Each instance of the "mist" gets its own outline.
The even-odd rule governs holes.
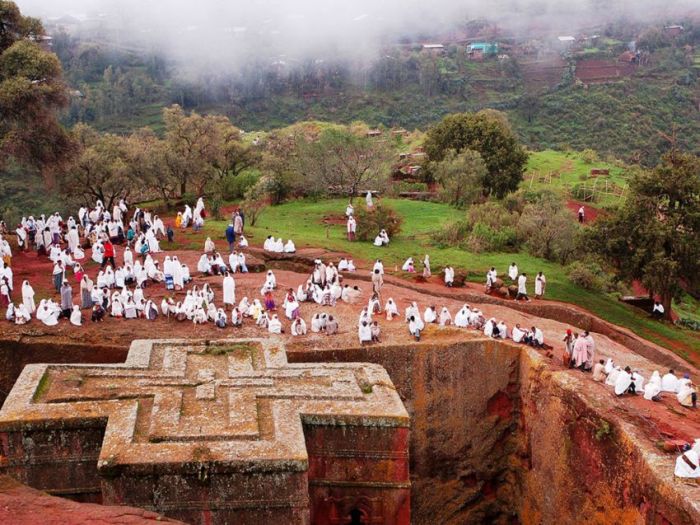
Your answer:
[[[363,60],[377,56],[386,44],[409,41],[441,43],[448,35],[459,33],[467,20],[484,19],[496,24],[503,31],[527,35],[528,31],[570,35],[594,25],[620,19],[632,22],[648,19],[672,22],[676,16],[697,9],[697,0],[616,0],[611,1],[595,0],[495,0],[488,2],[473,0],[355,0],[351,2],[332,0],[197,0],[16,0],[23,13],[51,21],[70,14],[92,30],[92,36],[99,34],[109,41],[124,45],[134,45],[161,53],[178,62],[186,69],[230,71],[252,62],[287,64],[307,59],[326,59]]]

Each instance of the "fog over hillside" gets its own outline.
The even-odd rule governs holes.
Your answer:
[[[583,0],[568,2],[557,0],[497,0],[487,3],[474,0],[357,0],[350,2],[331,0],[200,0],[196,2],[180,0],[17,0],[18,5],[27,14],[52,21],[68,15],[104,32],[124,44],[136,43],[154,48],[184,62],[201,68],[232,69],[252,60],[293,60],[308,57],[338,57],[348,59],[361,59],[375,55],[384,43],[402,40],[425,41],[459,31],[465,20],[487,18],[506,31],[525,32],[534,30],[556,34],[570,34],[594,24],[620,19],[632,21],[650,18],[672,21],[681,14],[698,9],[696,0],[644,0],[640,1],[618,0],[611,2],[599,0]]]

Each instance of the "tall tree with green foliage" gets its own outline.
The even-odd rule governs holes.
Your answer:
[[[700,157],[690,154],[673,151],[663,157],[661,164],[655,170],[638,172],[630,185],[630,193],[624,206],[612,215],[598,221],[590,232],[589,239],[593,248],[616,268],[622,277],[629,280],[639,280],[651,294],[660,296],[667,318],[670,318],[672,299],[679,294],[684,286],[696,291],[700,283]]]
[[[40,44],[44,36],[43,27],[37,19],[23,16],[14,2],[0,0],[0,171],[11,158],[22,164],[39,168],[47,178],[68,159],[72,150],[72,144],[68,134],[58,122],[57,111],[68,104],[67,91],[62,79],[62,68],[56,55],[43,49]]]
[[[444,201],[458,208],[462,208],[471,204],[481,197],[484,193],[483,186],[484,180],[488,174],[485,164],[479,153],[471,150],[466,150],[460,153],[450,149],[441,162],[435,163],[431,170],[435,179],[442,187],[441,196]]]
[[[528,155],[512,130],[505,115],[494,110],[486,110],[476,113],[466,113],[449,115],[428,131],[425,143],[425,149],[431,162],[441,162],[451,149],[459,153],[470,149],[480,154],[486,166],[488,174],[483,183],[484,194],[501,198],[510,192],[515,191],[522,180]]]
[[[120,198],[129,198],[130,194],[138,187],[138,183],[131,178],[126,156],[126,139],[112,134],[102,134],[84,124],[79,124],[72,130],[76,141],[79,146],[79,154],[71,166],[61,176],[60,186],[63,193],[68,197],[80,204],[92,204],[98,199],[102,201],[107,209],[111,209],[113,205]]]
[[[323,131],[317,140],[301,140],[297,157],[300,169],[305,176],[308,183],[324,193],[337,193],[353,197],[360,191],[371,189],[379,189],[388,174],[387,164],[390,159],[391,152],[385,143],[372,138],[354,133],[350,130],[332,128]]]

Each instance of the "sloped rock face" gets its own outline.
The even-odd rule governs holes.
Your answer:
[[[101,523],[108,523],[124,525],[151,525],[157,523],[176,524],[180,522],[168,519],[158,514],[140,509],[129,507],[112,507],[93,504],[81,504],[63,498],[55,497],[23,485],[7,476],[0,476],[0,523],[11,524],[22,524],[41,523],[45,525],[63,525],[70,524],[75,525]]]
[[[562,372],[549,372],[535,352],[524,351],[521,358],[522,444],[521,456],[528,458],[529,466],[520,470],[519,477],[522,483],[520,521],[524,524],[558,523],[617,524],[680,524],[700,523],[697,495],[699,490],[672,477],[674,456],[662,453],[635,427],[621,419],[592,389],[581,388],[580,382]]]

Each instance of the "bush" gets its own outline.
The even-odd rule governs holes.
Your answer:
[[[591,149],[585,149],[581,154],[581,158],[584,163],[587,164],[593,164],[593,163],[598,161],[599,159],[597,152]]]
[[[259,171],[255,170],[248,170],[250,171],[245,171],[236,176],[230,175],[223,181],[222,194],[222,198],[226,201],[235,201],[243,199],[247,190],[257,183],[260,177]]]
[[[564,202],[556,194],[545,192],[541,194],[539,201],[526,206],[518,221],[517,228],[518,237],[523,240],[528,251],[532,255],[562,264],[566,264],[574,258],[578,249],[580,230],[579,226],[572,218]]]
[[[435,242],[448,246],[457,246],[475,252],[511,251],[516,249],[518,242],[516,230],[518,219],[518,213],[508,211],[502,202],[491,201],[478,205],[474,205],[470,207],[466,218],[445,226],[435,237]]]
[[[598,263],[591,261],[576,261],[568,266],[567,273],[571,282],[585,289],[593,291],[611,291],[615,289],[614,283],[610,275],[605,272]]]
[[[486,251],[491,252],[511,251],[516,247],[517,241],[517,236],[514,228],[510,227],[504,227],[495,229],[488,225],[478,222],[474,226],[470,235],[469,234],[467,245],[470,250],[477,253]]]
[[[400,233],[403,220],[401,216],[396,213],[394,209],[381,203],[376,203],[372,209],[368,210],[364,203],[355,207],[355,217],[357,221],[357,239],[363,241],[371,240],[383,229],[387,231],[390,239]]]

